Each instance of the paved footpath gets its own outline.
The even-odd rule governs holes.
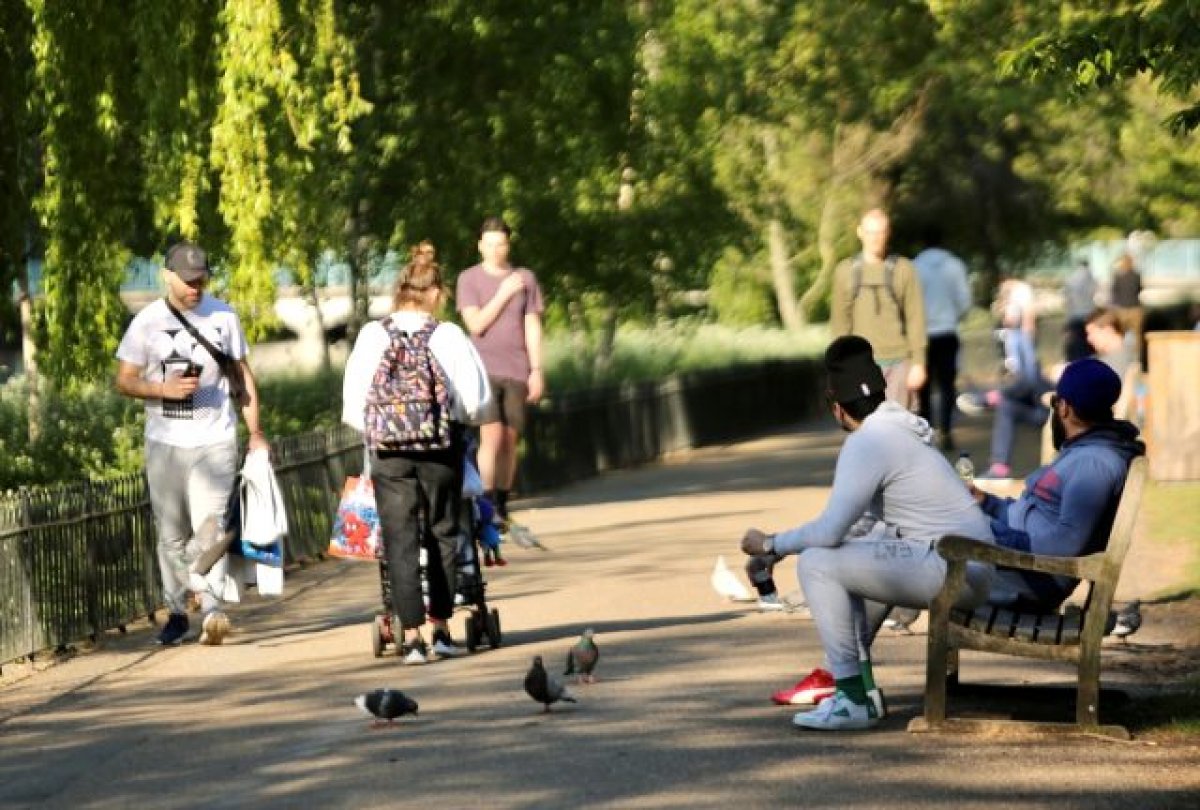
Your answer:
[[[0,690],[0,807],[195,807],[780,808],[1139,808],[1200,806],[1200,751],[1194,746],[1157,746],[1079,738],[1054,741],[908,735],[904,726],[920,711],[925,636],[889,636],[877,642],[877,673],[893,712],[876,731],[838,735],[792,729],[790,710],[769,704],[768,693],[820,662],[812,621],[723,602],[711,590],[708,576],[718,553],[740,566],[737,539],[749,524],[775,529],[816,514],[824,500],[840,436],[822,424],[733,446],[704,449],[651,468],[609,474],[525,504],[522,516],[549,548],[546,552],[510,549],[511,565],[489,575],[490,597],[503,616],[503,648],[413,669],[370,655],[368,625],[378,597],[375,567],[338,561],[319,564],[289,577],[285,599],[244,604],[234,614],[237,630],[224,647],[153,650],[148,626],[107,640],[103,647]],[[522,692],[523,674],[536,653],[556,666],[583,627],[594,626],[602,652],[599,683],[579,689],[580,702],[545,715]],[[400,687],[421,702],[420,716],[392,729],[372,730],[350,702],[355,694],[380,686]],[[1002,683],[1071,681],[1066,667],[967,655],[963,677]],[[785,592],[796,585],[789,569],[779,576]],[[1137,542],[1134,555],[1156,553]]]

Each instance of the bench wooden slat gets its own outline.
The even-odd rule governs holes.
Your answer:
[[[1016,622],[1016,614],[1009,610],[1002,608],[997,608],[995,615],[990,631],[993,635],[1001,636],[1006,638],[1011,637],[1012,629]]]
[[[1033,641],[1036,635],[1039,621],[1039,616],[1031,614],[1023,614],[1019,615],[1011,637],[1027,641]]]

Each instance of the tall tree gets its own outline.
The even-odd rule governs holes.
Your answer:
[[[44,120],[41,136],[44,183],[35,205],[45,241],[40,367],[59,382],[106,378],[125,315],[118,293],[130,252],[124,246],[138,220],[140,203],[136,116],[133,101],[133,46],[124,28],[125,12],[121,5],[102,2],[62,3],[28,0],[34,26],[35,98]]]
[[[1109,85],[1145,73],[1159,80],[1159,87],[1187,104],[1170,117],[1170,126],[1177,132],[1189,132],[1200,124],[1200,105],[1192,92],[1200,81],[1200,6],[1189,0],[1113,0],[1102,2],[1062,2],[1049,23],[1014,46],[1005,59],[1008,69],[1026,76],[1073,80],[1080,89]]]
[[[0,200],[5,201],[0,207],[0,283],[6,290],[16,283],[20,288],[18,312],[0,308],[0,326],[6,338],[19,333],[21,322],[30,318],[30,302],[26,265],[28,247],[33,234],[32,200],[35,194],[37,126],[32,103],[33,71],[32,45],[33,27],[29,9],[22,3],[0,4]],[[25,358],[27,370],[32,370],[31,355]]]

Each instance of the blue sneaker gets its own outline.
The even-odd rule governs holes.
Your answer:
[[[190,627],[187,614],[171,613],[162,630],[155,639],[156,644],[164,646],[176,646],[181,644]]]

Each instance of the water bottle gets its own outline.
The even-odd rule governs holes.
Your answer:
[[[964,483],[970,485],[973,481],[975,473],[975,469],[968,452],[962,452],[959,457],[954,466],[955,470]]]

